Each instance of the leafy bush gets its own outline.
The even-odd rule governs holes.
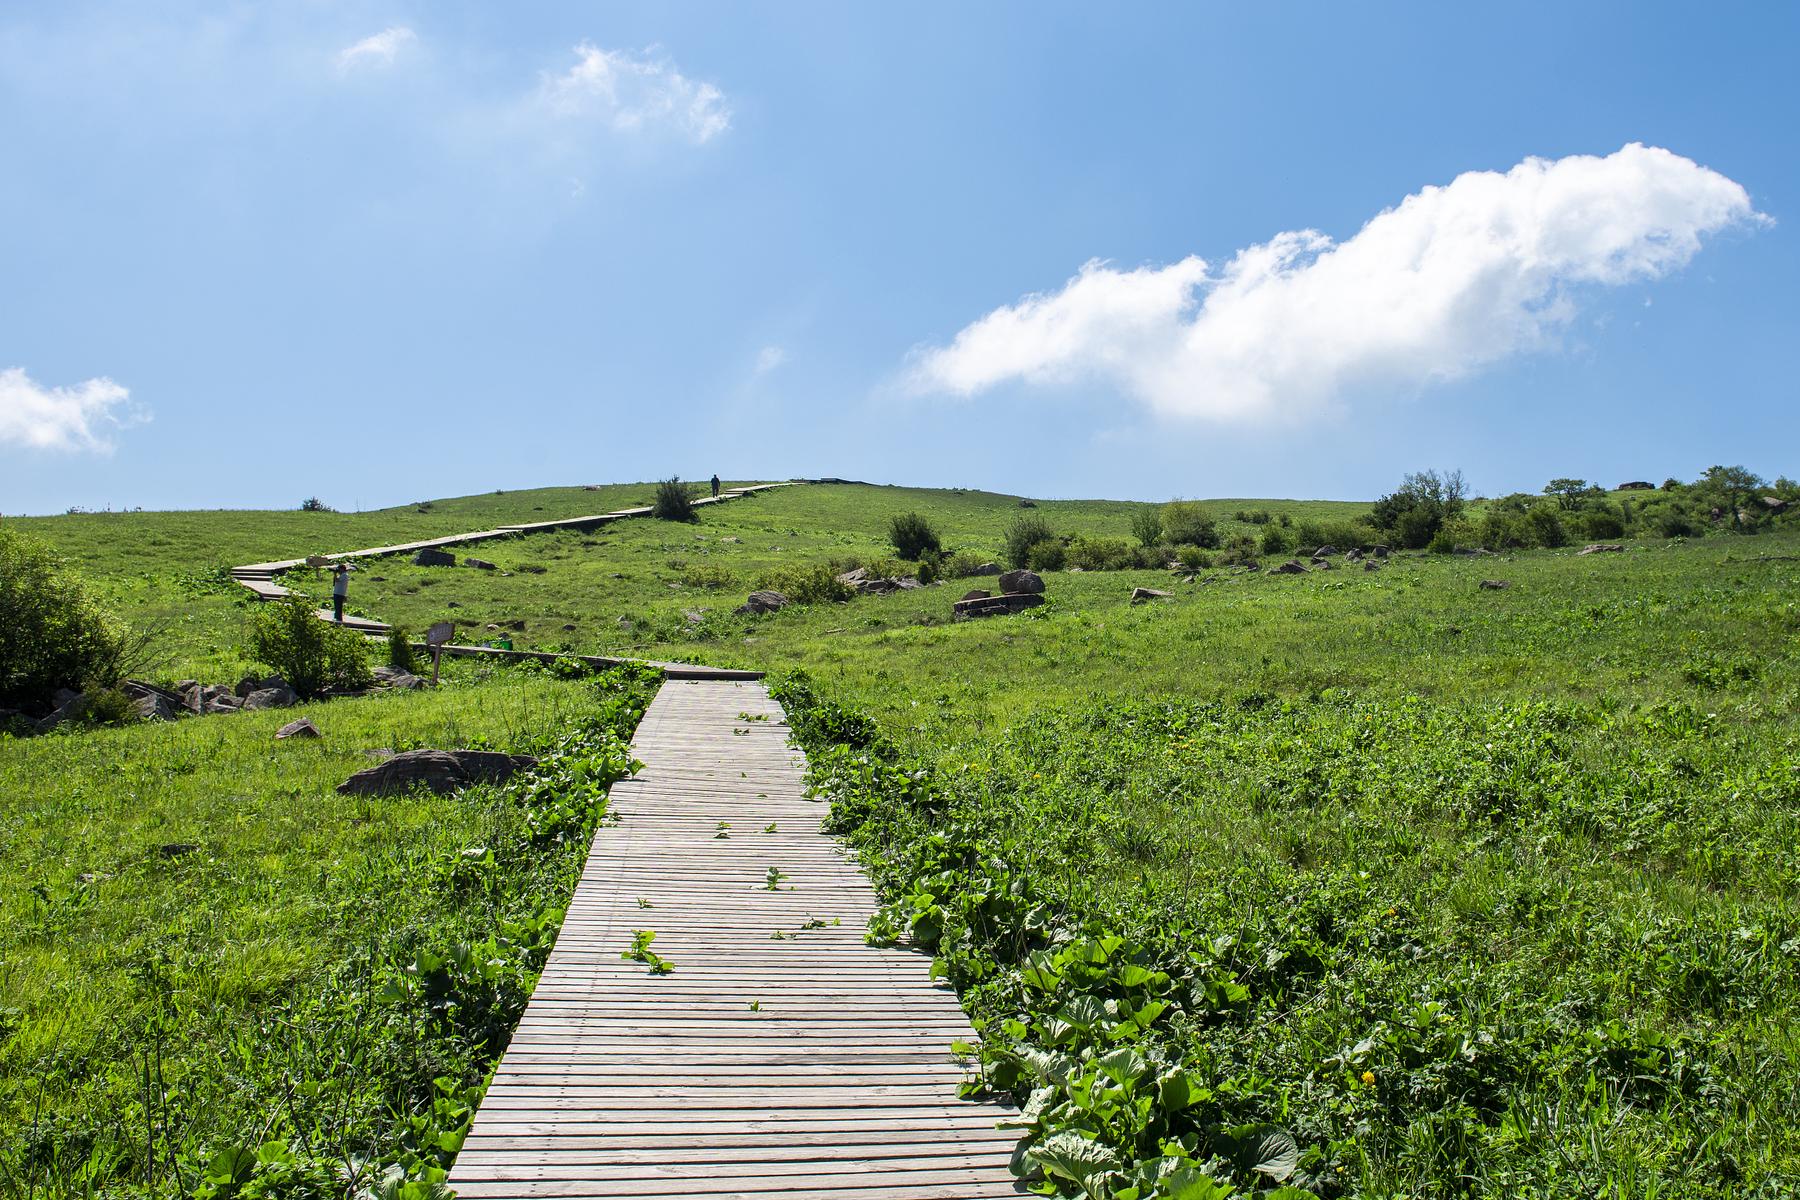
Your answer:
[[[1270,523],[1263,526],[1259,541],[1262,553],[1271,556],[1285,554],[1293,549],[1295,542],[1290,530],[1278,524]]]
[[[1596,509],[1579,514],[1579,526],[1584,537],[1590,540],[1600,540],[1618,538],[1625,536],[1625,526],[1619,513],[1609,509]]]
[[[917,561],[928,553],[941,553],[942,547],[939,537],[927,520],[915,511],[894,516],[889,524],[888,538],[901,560]]]
[[[1067,550],[1063,543],[1055,538],[1033,543],[1030,548],[1027,564],[1032,571],[1058,571],[1064,569],[1067,559]]]
[[[416,673],[417,663],[410,636],[407,630],[397,624],[390,627],[387,637],[388,666],[410,673]]]
[[[1242,523],[1256,525],[1267,525],[1272,521],[1273,515],[1267,510],[1239,510],[1234,513],[1234,519]]]
[[[1548,505],[1535,505],[1525,515],[1536,545],[1551,548],[1561,547],[1568,543],[1568,534],[1558,513]]]
[[[698,564],[680,567],[679,582],[686,587],[708,590],[727,590],[737,587],[738,577],[726,568],[707,564]]]
[[[1666,538],[1689,537],[1700,535],[1703,527],[1687,513],[1678,507],[1670,507],[1661,511],[1654,520],[1653,526],[1660,535]]]
[[[652,507],[652,515],[657,518],[671,521],[692,522],[698,519],[690,486],[682,482],[677,475],[658,483]]]
[[[1153,546],[1161,541],[1163,530],[1161,514],[1156,507],[1145,505],[1133,509],[1131,517],[1131,530],[1133,535],[1141,545],[1146,547]]]
[[[981,566],[994,561],[992,557],[985,556],[965,551],[957,551],[944,559],[939,569],[940,576],[946,578],[963,578],[975,576]]]
[[[779,592],[795,604],[810,604],[840,602],[852,599],[856,594],[854,588],[840,581],[830,564],[807,565],[779,569],[764,576],[759,587],[763,589]]]
[[[307,512],[322,512],[329,513],[337,511],[317,497],[313,496],[303,501],[300,507],[300,511]]]
[[[1466,500],[1467,485],[1460,471],[1439,472],[1427,470],[1407,475],[1398,490],[1380,498],[1371,508],[1368,520],[1374,528],[1392,536],[1407,548],[1417,549],[1429,545],[1446,521],[1453,520],[1461,514]]]
[[[364,637],[333,623],[319,619],[304,598],[290,597],[265,604],[252,615],[250,656],[279,673],[300,696],[313,697],[328,687],[351,692],[373,683]]]
[[[1004,561],[1015,569],[1029,567],[1032,548],[1039,543],[1055,540],[1055,534],[1044,519],[1035,515],[1024,515],[1014,519],[1005,532]]]
[[[1337,520],[1303,519],[1293,527],[1293,545],[1299,552],[1310,553],[1323,546],[1333,546],[1341,550],[1365,544],[1373,540],[1372,531],[1359,524],[1347,521]]]
[[[1068,544],[1066,557],[1067,565],[1087,571],[1108,571],[1133,569],[1138,565],[1132,542],[1123,538],[1077,536]],[[1146,547],[1155,543],[1145,543]]]
[[[60,688],[78,689],[115,683],[122,673],[128,639],[89,595],[84,585],[49,549],[37,541],[0,526],[0,706],[35,711],[51,708],[53,695]]]
[[[1200,547],[1189,545],[1180,547],[1176,551],[1176,560],[1189,571],[1196,571],[1209,568],[1213,565],[1213,557],[1212,553]]]
[[[1165,539],[1172,545],[1191,545],[1206,548],[1217,548],[1220,544],[1220,537],[1215,520],[1204,506],[1195,501],[1173,501],[1161,506],[1160,521]]]

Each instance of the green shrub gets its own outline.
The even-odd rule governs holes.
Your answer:
[[[1270,523],[1263,526],[1260,538],[1260,548],[1263,554],[1273,556],[1290,552],[1295,544],[1290,530],[1278,524]]]
[[[1483,519],[1480,541],[1484,547],[1497,550],[1530,546],[1535,542],[1535,535],[1525,512],[1496,504],[1489,508]]]
[[[888,534],[889,540],[900,558],[907,561],[917,561],[928,553],[941,553],[942,547],[939,537],[927,520],[915,511],[894,516],[890,521]]]
[[[687,587],[709,590],[729,590],[737,585],[738,579],[732,572],[722,567],[705,564],[680,567],[679,582]]]
[[[1154,506],[1144,505],[1133,510],[1131,517],[1131,532],[1140,545],[1147,547],[1156,545],[1162,538],[1163,527],[1161,514]]]
[[[652,515],[657,518],[671,521],[692,522],[698,519],[689,485],[682,482],[677,475],[658,483],[652,507]]]
[[[946,578],[963,578],[975,576],[978,572],[980,567],[995,560],[990,556],[985,556],[964,551],[957,551],[944,559],[939,569],[940,576]]]
[[[303,501],[299,511],[331,513],[337,511],[317,497],[313,496]]]
[[[1196,546],[1188,545],[1177,548],[1176,558],[1189,572],[1210,568],[1213,564],[1213,555],[1205,549]]]
[[[1215,520],[1203,505],[1192,501],[1173,501],[1161,506],[1160,521],[1165,539],[1172,545],[1190,545],[1213,549],[1220,545],[1220,537]]]
[[[1393,531],[1401,546],[1410,549],[1419,549],[1430,545],[1442,528],[1444,520],[1441,508],[1436,506],[1422,505],[1406,510],[1398,517]]]
[[[1123,538],[1076,536],[1067,547],[1066,561],[1068,565],[1087,571],[1107,571],[1133,569],[1138,565],[1132,542]],[[1146,543],[1146,548],[1153,543]]]
[[[1452,530],[1446,526],[1440,526],[1428,544],[1429,553],[1444,555],[1453,554],[1457,548],[1457,540]]]
[[[84,585],[49,549],[34,539],[0,527],[0,706],[36,711],[50,708],[55,691],[116,683],[122,673],[127,641],[121,630],[88,594]]]
[[[1055,534],[1044,519],[1035,515],[1024,515],[1016,518],[1006,529],[1004,559],[1007,564],[1015,569],[1029,567],[1032,548],[1037,544],[1055,539]]]
[[[1617,512],[1605,509],[1597,509],[1579,514],[1579,526],[1584,537],[1590,540],[1600,540],[1624,537],[1625,531],[1623,520]]]
[[[330,622],[320,620],[303,597],[291,597],[265,604],[252,615],[250,656],[280,674],[300,696],[314,697],[327,687],[350,692],[373,683],[363,636]]]
[[[1654,527],[1661,536],[1669,538],[1697,536],[1702,530],[1700,525],[1681,509],[1671,507],[1660,512],[1654,522]]]
[[[388,666],[410,673],[416,673],[417,663],[410,636],[407,630],[398,625],[392,625],[387,636]]]
[[[1234,513],[1234,519],[1242,523],[1256,525],[1268,525],[1273,518],[1269,510],[1239,510]]]
[[[1053,538],[1032,543],[1029,551],[1027,564],[1032,571],[1059,571],[1064,569],[1067,559],[1067,551],[1062,542]]]
[[[85,693],[86,705],[79,718],[82,722],[91,725],[117,726],[133,723],[140,718],[132,698],[115,685]]]
[[[856,595],[854,588],[840,581],[830,564],[823,563],[807,566],[798,566],[779,569],[764,576],[759,587],[779,592],[795,604],[809,604],[847,601]]]
[[[1567,531],[1558,513],[1550,506],[1541,504],[1532,507],[1527,513],[1525,518],[1530,527],[1535,545],[1554,548],[1566,545],[1569,539]]]
[[[1293,530],[1293,546],[1302,553],[1310,553],[1323,546],[1332,546],[1341,550],[1366,544],[1373,540],[1372,531],[1361,525],[1350,521],[1306,519],[1297,523]]]

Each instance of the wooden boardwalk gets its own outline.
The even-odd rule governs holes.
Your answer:
[[[1007,1164],[1017,1137],[994,1127],[1007,1109],[959,1101],[951,1042],[974,1036],[952,992],[931,984],[924,956],[862,943],[876,900],[859,868],[818,828],[825,808],[802,795],[803,756],[789,745],[782,711],[757,683],[667,682],[651,706],[632,744],[645,770],[611,790],[616,824],[601,827],[552,954],[450,1176],[451,1187],[470,1200],[528,1197],[741,1197],[751,1200],[965,1200],[1019,1195]],[[656,931],[651,949],[674,965],[666,976],[621,957],[638,929]]]

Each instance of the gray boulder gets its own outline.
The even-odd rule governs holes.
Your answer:
[[[1039,574],[1029,570],[1021,569],[1004,572],[1000,575],[998,581],[1002,594],[1042,594],[1046,588]]]
[[[263,686],[262,682],[254,676],[246,676],[238,682],[234,690],[235,694],[240,698],[245,697],[255,691],[260,690]]]
[[[953,617],[960,619],[1017,613],[1044,603],[1043,595],[1035,593],[1013,593],[984,598],[957,601],[953,605]]]
[[[975,576],[996,576],[1001,574],[1002,568],[996,563],[989,562],[981,564],[974,569],[972,573]]]
[[[297,695],[291,689],[285,687],[267,687],[251,693],[242,700],[242,708],[250,711],[291,706],[298,701]]]
[[[1296,559],[1291,559],[1269,569],[1268,573],[1293,575],[1305,573],[1307,568]]]
[[[1511,586],[1510,581],[1494,579],[1484,579],[1479,581],[1478,588],[1482,590],[1505,590]]]
[[[374,766],[355,773],[336,789],[338,793],[348,795],[383,795],[404,792],[420,786],[443,795],[476,784],[502,782],[520,770],[534,766],[537,760],[530,756],[471,750],[414,750],[397,754]]]
[[[1131,604],[1138,604],[1157,599],[1170,598],[1172,593],[1156,589],[1141,587],[1134,587],[1130,599]]]
[[[1371,571],[1376,571],[1380,569],[1380,565],[1375,559],[1369,559],[1364,561],[1363,568],[1366,572]]]
[[[315,739],[322,736],[320,731],[310,719],[300,718],[283,726],[277,731],[275,736],[278,741],[293,738]]]
[[[1577,553],[1581,555],[1589,555],[1599,553],[1623,552],[1624,546],[1616,544],[1590,544]]]
[[[475,557],[466,557],[463,561],[463,567],[484,570],[497,570],[497,565],[489,561]]]
[[[158,691],[148,691],[132,699],[132,704],[141,720],[174,720],[183,710]]]
[[[1317,548],[1310,557],[1317,558],[1322,558],[1340,553],[1335,546],[1328,545],[1324,545]]]
[[[769,590],[760,590],[751,593],[744,604],[734,611],[739,614],[758,614],[778,611],[789,603],[788,599],[784,594]]]
[[[963,601],[986,599],[990,597],[992,593],[983,589],[972,589],[959,598]]]
[[[457,561],[455,555],[436,548],[426,548],[418,551],[414,554],[411,560],[414,565],[421,566],[438,566],[451,567],[455,566]]]

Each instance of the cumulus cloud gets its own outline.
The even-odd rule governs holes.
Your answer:
[[[363,39],[341,50],[337,57],[339,71],[347,72],[359,66],[391,66],[402,48],[416,40],[416,33],[408,27],[394,26]]]
[[[1605,157],[1528,158],[1507,172],[1473,171],[1407,197],[1340,244],[1317,230],[1289,231],[1240,251],[1217,270],[1196,256],[1165,266],[1123,270],[1091,260],[1058,292],[1028,295],[971,323],[946,346],[921,348],[911,358],[910,383],[918,391],[971,395],[1011,381],[1039,385],[1097,384],[1116,389],[1164,417],[1244,422],[1302,417],[1354,388],[1412,386],[1457,378],[1512,355],[1552,345],[1589,289],[1655,280],[1689,263],[1705,236],[1734,225],[1766,224],[1739,183],[1664,149],[1633,144]]]
[[[120,429],[150,419],[146,411],[131,402],[128,389],[106,378],[91,379],[72,387],[45,387],[32,380],[21,367],[0,369],[0,446],[38,450],[110,453],[114,447],[113,435]]]
[[[671,62],[650,52],[638,55],[583,43],[575,48],[577,62],[564,73],[544,76],[539,93],[541,102],[553,113],[567,118],[597,118],[622,131],[671,130],[701,145],[729,129],[731,113],[723,92],[715,85],[684,76]]]
[[[779,345],[769,345],[762,348],[757,355],[754,369],[756,374],[765,374],[782,366],[788,360],[788,353],[785,348]]]

